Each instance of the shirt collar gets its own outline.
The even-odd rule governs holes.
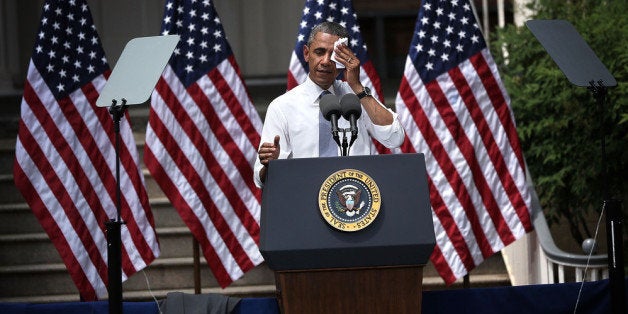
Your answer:
[[[318,97],[319,97],[323,90],[322,88],[312,81],[308,75],[306,80],[303,84],[305,89],[306,96],[308,100],[308,102],[313,104],[317,104]],[[336,94],[334,86],[334,84],[332,84],[327,90],[333,94]]]

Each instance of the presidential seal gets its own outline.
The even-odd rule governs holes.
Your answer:
[[[372,178],[362,171],[351,169],[344,169],[331,174],[323,183],[320,188],[318,201],[321,214],[330,226],[342,231],[352,232],[362,230],[371,224],[375,219],[380,211],[381,201],[381,196],[378,186]]]

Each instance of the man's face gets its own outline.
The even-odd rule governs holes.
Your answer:
[[[329,88],[333,83],[339,72],[336,68],[335,62],[330,59],[334,48],[334,44],[340,37],[322,32],[318,32],[315,36],[310,46],[304,45],[304,58],[309,67],[309,77],[318,85],[324,89]]]

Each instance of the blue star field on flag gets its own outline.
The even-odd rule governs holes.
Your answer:
[[[162,28],[162,35],[176,34],[180,35],[181,39],[172,56],[169,63],[175,71],[180,80],[187,86],[195,82],[233,53],[227,41],[224,30],[211,0],[193,0],[174,3],[173,1],[166,2]]]
[[[449,1],[424,1],[421,8],[409,54],[419,75],[424,82],[431,81],[441,74],[455,67],[461,62],[480,51],[486,47],[481,31],[475,20],[469,3],[459,4],[459,0]]]
[[[68,1],[50,1],[44,5],[40,29],[37,34],[33,52],[32,59],[43,79],[50,88],[56,99],[62,98],[109,69],[100,41],[91,17],[88,6],[84,4],[77,5],[75,0]]]

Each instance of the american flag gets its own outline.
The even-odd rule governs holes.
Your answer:
[[[115,169],[117,160],[114,147],[115,137],[112,118],[107,109],[96,107],[95,103],[109,75],[110,71],[86,2],[82,0],[60,1],[50,0],[45,2],[40,24],[25,83],[16,149],[14,172],[15,183],[60,254],[83,299],[90,300],[105,296],[107,291],[107,246],[105,222],[117,218]],[[122,198],[121,218],[127,223],[122,226],[122,266],[123,280],[150,264],[160,253],[152,214],[139,165],[139,159],[129,121],[124,117],[121,122],[120,179]]]
[[[396,107],[409,139],[402,147],[403,152],[419,152],[425,154],[437,245],[430,259],[448,285],[465,275],[485,259],[532,230],[530,215],[530,194],[526,186],[525,165],[508,97],[474,16],[470,4],[463,0],[450,0],[446,1],[424,0],[421,5],[401,84],[396,99]]]
[[[179,34],[181,39],[152,96],[144,159],[149,170],[202,247],[205,258],[217,281],[223,288],[263,261],[258,248],[261,191],[255,186],[253,179],[253,165],[260,139],[262,124],[257,112],[250,100],[239,70],[219,18],[211,1],[176,1],[170,0],[166,2],[162,28],[162,34]]]
[[[384,99],[381,86],[380,79],[367,53],[367,47],[362,37],[356,14],[351,0],[307,0],[305,4],[295,47],[292,53],[287,78],[287,89],[290,90],[306,80],[309,70],[307,63],[304,59],[303,52],[303,46],[306,45],[312,28],[318,24],[327,21],[339,23],[349,31],[350,36],[348,45],[360,60],[360,80],[363,85],[370,88],[374,97],[384,104]],[[376,141],[372,142],[379,153],[388,153],[391,151]]]

